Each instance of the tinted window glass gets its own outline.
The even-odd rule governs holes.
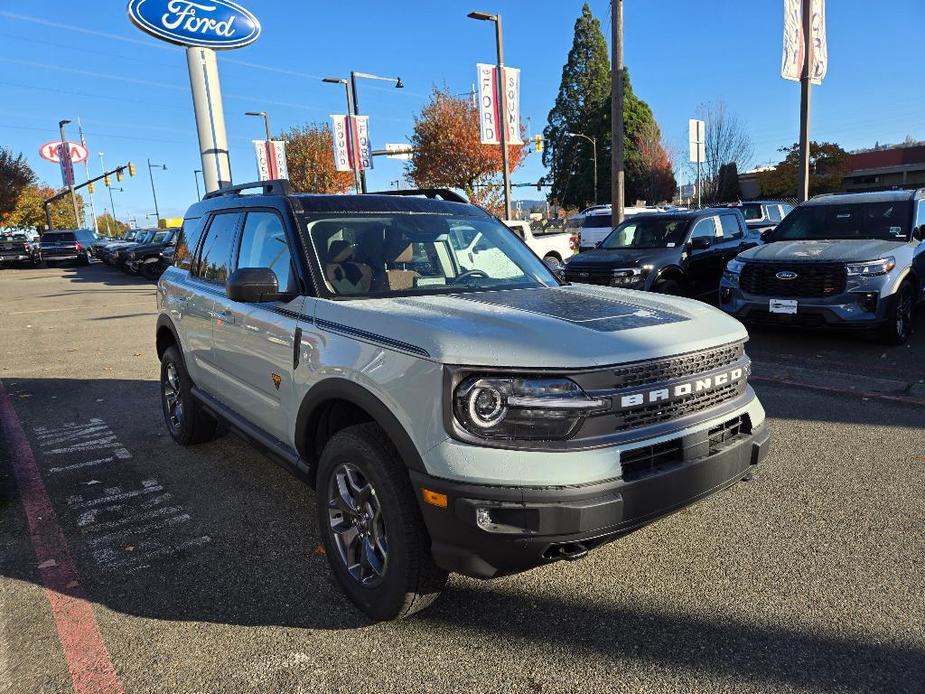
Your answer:
[[[205,280],[217,283],[224,283],[227,278],[229,261],[235,237],[235,233],[240,214],[235,212],[218,214],[212,217],[203,245],[197,270],[195,274]]]
[[[611,214],[596,214],[594,215],[590,215],[584,219],[582,226],[585,228],[598,228],[611,227]]]
[[[768,212],[768,216],[771,221],[775,222],[779,222],[782,218],[779,210],[779,205],[767,205]]]
[[[685,232],[689,224],[687,219],[672,217],[659,217],[657,218],[637,218],[626,221],[616,228],[602,243],[602,248],[606,249],[629,248],[660,248],[673,247],[683,242]]]
[[[760,204],[743,204],[741,209],[746,220],[759,220],[763,218],[763,213]]]
[[[296,292],[298,288],[292,271],[290,252],[283,224],[278,216],[271,212],[248,212],[241,237],[237,268],[270,268],[276,275],[280,292]]]
[[[775,228],[770,237],[771,241],[826,239],[870,239],[893,240],[908,239],[910,221],[912,217],[912,201],[897,201],[840,203],[836,200],[828,204],[811,204],[796,208]]]
[[[714,217],[708,217],[698,221],[694,227],[691,234],[691,238],[700,237],[713,238],[716,234],[716,227],[714,223]]]
[[[785,216],[791,211],[794,209],[793,206],[785,203],[781,205],[782,214]]]
[[[742,238],[742,232],[739,226],[737,218],[733,215],[727,215],[721,215],[720,219],[722,230],[722,235],[725,240]]]
[[[42,238],[42,242],[65,243],[74,243],[76,239],[74,232],[46,232]]]
[[[921,200],[918,204],[917,211],[917,215],[915,225],[920,227],[925,225],[925,200]]]
[[[179,269],[189,270],[192,263],[192,259],[200,240],[205,225],[206,217],[199,218],[189,218],[185,219],[179,233],[179,237],[174,256],[175,260],[175,264]]]

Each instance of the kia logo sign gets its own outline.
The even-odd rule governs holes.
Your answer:
[[[790,271],[781,271],[776,273],[776,278],[783,280],[792,280],[797,278],[797,273]]]
[[[230,49],[243,47],[255,41],[261,33],[260,23],[252,13],[231,0],[212,0],[196,2],[192,0],[130,0],[127,9],[131,21],[142,30],[162,40],[185,46],[194,46],[218,49]]]

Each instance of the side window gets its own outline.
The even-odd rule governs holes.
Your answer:
[[[278,215],[272,212],[259,211],[247,213],[241,237],[236,268],[250,268],[259,267],[271,269],[276,275],[280,292],[295,292],[299,290],[297,281],[292,268],[290,251],[283,224]]]
[[[739,226],[736,215],[726,214],[720,216],[722,232],[722,236],[724,240],[732,240],[741,238],[743,234]]]
[[[179,269],[190,270],[193,258],[200,241],[207,217],[201,217],[199,218],[190,218],[184,219],[183,224],[179,231],[178,239],[176,239],[175,264]]]
[[[793,210],[793,206],[790,205],[785,203],[781,205],[781,212],[783,216],[787,216],[786,215]]]
[[[193,274],[206,281],[223,284],[227,278],[229,261],[234,243],[236,231],[240,217],[240,212],[219,213],[212,217],[202,246],[202,250],[197,265],[194,269]]]
[[[773,204],[775,205],[768,205],[767,207],[769,220],[773,222],[780,222],[782,218],[779,205]]]
[[[715,222],[715,217],[707,217],[698,221],[695,225],[691,234],[691,238],[704,237],[712,239],[718,235],[718,228]]]
[[[919,200],[917,207],[917,211],[915,223],[915,227],[922,227],[925,223],[925,200]]]

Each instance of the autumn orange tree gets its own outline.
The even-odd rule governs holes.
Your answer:
[[[63,192],[41,184],[26,185],[19,194],[14,208],[5,214],[0,214],[0,227],[25,228],[43,229],[46,223],[44,201],[59,192]],[[75,222],[72,202],[69,196],[63,196],[50,205],[53,228],[64,229],[73,229]],[[84,212],[84,201],[81,195],[77,194],[78,209],[80,216],[80,225],[83,226]]]
[[[461,189],[471,201],[497,213],[503,213],[502,194],[502,159],[499,145],[481,145],[478,109],[469,98],[460,98],[450,94],[448,90],[435,88],[430,99],[415,119],[411,145],[415,153],[406,168],[406,175],[419,187],[445,187]],[[512,172],[520,166],[526,153],[525,145],[509,145],[509,167]]]
[[[294,190],[300,192],[327,193],[344,193],[354,187],[354,177],[352,172],[336,172],[333,151],[333,137],[331,128],[328,124],[316,122],[294,127],[280,134],[277,138],[287,142],[286,149],[289,179]]]
[[[670,154],[662,142],[660,130],[654,120],[642,125],[637,132],[635,138],[638,159],[630,165],[639,168],[635,172],[636,196],[650,203],[655,203],[673,199],[676,187],[676,180],[673,174],[673,165]]]

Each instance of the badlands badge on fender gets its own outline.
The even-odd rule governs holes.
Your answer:
[[[271,373],[271,377],[274,385],[277,390],[279,390],[281,382],[281,377],[280,375],[275,373]]]

